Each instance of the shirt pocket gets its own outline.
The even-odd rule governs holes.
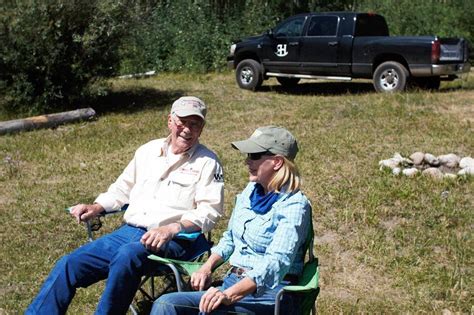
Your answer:
[[[259,215],[253,220],[251,229],[254,232],[246,234],[252,238],[249,244],[253,249],[257,253],[261,254],[265,253],[267,248],[271,243],[273,238],[273,234],[275,230],[272,224],[272,216],[267,214],[263,215]]]
[[[196,175],[192,175],[176,173],[172,173],[169,178],[164,188],[160,193],[164,199],[164,203],[175,208],[180,208],[186,210],[193,209],[195,206],[194,202],[195,198],[195,192],[196,188],[197,176]]]

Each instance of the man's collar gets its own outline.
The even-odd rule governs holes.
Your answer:
[[[169,135],[165,140],[161,148],[161,150],[159,156],[166,156],[168,149],[171,144],[171,135]],[[190,158],[191,158],[199,145],[199,139],[193,146],[183,153],[183,155],[185,154]]]

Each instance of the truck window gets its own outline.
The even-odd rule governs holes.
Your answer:
[[[340,19],[336,16],[315,16],[311,18],[308,30],[307,36],[337,36],[338,21]]]
[[[285,21],[281,24],[276,27],[273,31],[276,37],[290,37],[301,36],[301,35],[303,28],[305,19],[304,15],[300,17],[296,18]]]
[[[354,31],[355,36],[389,36],[388,28],[385,20],[382,16],[373,14],[361,14],[357,16],[356,26],[355,33]]]

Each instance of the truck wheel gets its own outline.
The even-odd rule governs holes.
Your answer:
[[[287,87],[293,87],[297,85],[300,80],[299,78],[293,78],[281,77],[277,77],[277,80],[282,86]]]
[[[252,59],[245,59],[239,63],[236,69],[236,79],[238,84],[240,88],[244,89],[253,90],[257,90],[261,85],[263,80],[262,75],[262,68],[260,64],[256,61]]]
[[[379,65],[376,69],[373,75],[373,83],[376,91],[381,92],[394,92],[403,91],[406,87],[407,81],[409,74],[407,69],[401,64],[397,62],[392,61],[388,61]]]

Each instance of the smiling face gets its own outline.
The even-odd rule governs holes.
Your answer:
[[[249,181],[258,183],[262,185],[265,191],[265,193],[268,192],[268,188],[269,184],[276,172],[280,169],[284,162],[281,156],[275,155],[261,155],[259,159],[247,157],[246,162],[248,167],[249,175]]]
[[[195,116],[179,117],[175,115],[170,114],[168,117],[168,127],[170,131],[171,137],[171,149],[174,154],[180,154],[185,152],[198,142],[199,137],[202,131],[204,125],[204,121],[199,116]]]

